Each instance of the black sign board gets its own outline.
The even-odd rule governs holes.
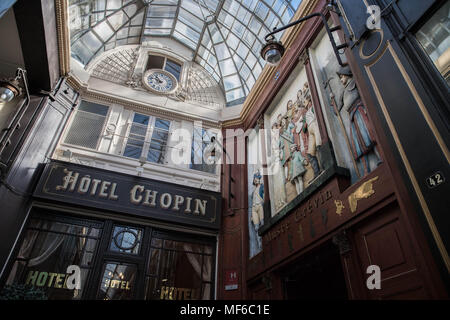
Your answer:
[[[84,166],[61,162],[51,161],[45,168],[34,194],[35,197],[59,201],[123,213],[138,216],[219,230],[221,213],[221,193],[191,188],[169,183]]]

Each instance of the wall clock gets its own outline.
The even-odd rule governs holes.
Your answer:
[[[160,69],[151,69],[146,71],[143,75],[142,81],[145,88],[153,92],[163,94],[169,94],[173,93],[176,89],[178,84],[177,79],[170,73],[164,70]]]

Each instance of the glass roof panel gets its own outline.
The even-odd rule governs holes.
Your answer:
[[[193,50],[193,60],[201,65],[210,73],[223,89],[228,105],[239,104],[252,87],[260,74],[265,62],[258,56],[266,34],[275,27],[289,23],[302,0],[69,0],[69,24],[71,40],[72,56],[83,64],[86,65],[100,53],[124,44],[139,44],[151,36],[172,38]]]

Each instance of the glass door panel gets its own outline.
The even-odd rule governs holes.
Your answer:
[[[135,288],[138,266],[134,264],[119,263],[110,261],[106,261],[103,266],[103,275],[100,282],[100,287],[97,294],[97,299],[104,300],[126,300],[133,299],[133,295]]]

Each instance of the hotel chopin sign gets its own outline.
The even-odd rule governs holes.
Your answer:
[[[161,220],[215,229],[219,229],[221,210],[221,197],[220,193],[181,186],[174,184],[137,177],[89,167],[59,162],[50,162],[45,168],[34,194],[35,197],[92,207]]]

